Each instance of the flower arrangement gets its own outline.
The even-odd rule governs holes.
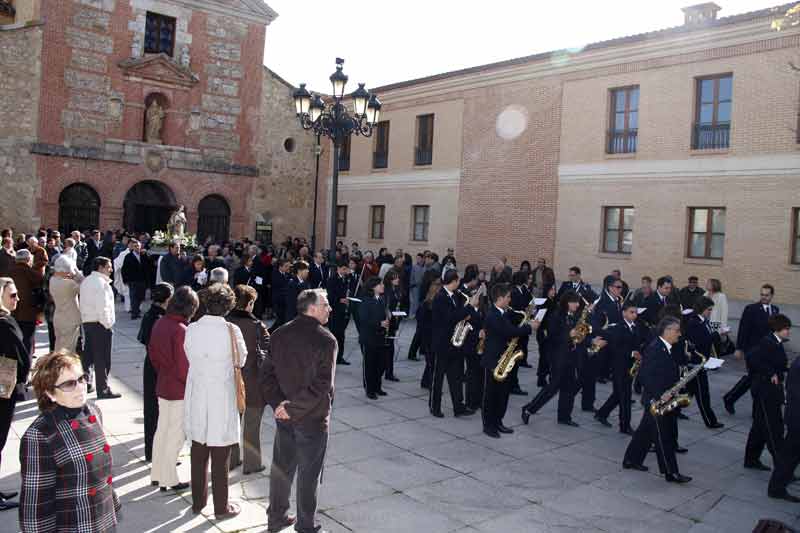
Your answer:
[[[185,248],[191,250],[197,248],[197,244],[196,235],[187,233],[182,236],[176,236],[168,232],[159,230],[154,232],[151,238],[151,242],[153,246],[167,248],[172,242],[178,242]]]

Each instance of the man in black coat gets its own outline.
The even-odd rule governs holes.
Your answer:
[[[680,303],[684,309],[694,309],[700,298],[704,296],[704,291],[698,284],[698,277],[693,275],[688,277],[688,285],[680,290],[678,295],[679,297]]]
[[[335,273],[327,279],[327,289],[329,301],[332,311],[329,323],[329,327],[337,340],[338,347],[337,364],[347,365],[351,364],[344,359],[345,332],[350,319],[349,307],[350,285],[349,270],[348,263],[344,260],[340,260]]]
[[[761,462],[760,457],[765,446],[773,457],[773,464],[778,464],[778,451],[783,448],[784,432],[782,408],[785,398],[783,384],[787,366],[787,358],[783,345],[789,334],[791,322],[785,315],[780,314],[770,317],[768,323],[771,332],[762,338],[757,347],[749,351],[746,356],[751,379],[751,392],[753,399],[753,419],[746,446],[744,464],[745,468],[769,471],[768,467]]]
[[[269,331],[271,333],[286,321],[286,297],[289,278],[288,272],[290,263],[284,259],[278,259],[273,268],[271,284],[272,290],[272,305],[275,316],[275,320]]]
[[[90,237],[86,242],[87,255],[84,264],[83,273],[87,276],[91,274],[95,257],[100,256],[100,251],[102,246],[101,233],[99,230],[91,230]]]
[[[180,287],[185,276],[185,271],[186,267],[185,262],[180,259],[180,244],[176,243],[169,244],[168,253],[161,258],[160,265],[161,281],[171,284],[175,288]]]
[[[240,285],[251,285],[254,276],[253,271],[253,257],[246,253],[242,257],[241,262],[241,266],[234,271],[233,280],[233,287]]]
[[[800,462],[800,357],[795,359],[786,377],[786,403],[785,414],[787,431],[782,448],[778,452],[776,465],[769,483],[768,493],[769,497],[784,499],[794,503],[800,502],[800,498],[788,493],[786,487],[792,479],[796,468]],[[774,333],[782,341],[789,338],[790,328],[788,327]]]
[[[329,268],[325,263],[321,252],[315,252],[313,256],[313,260],[309,267],[309,274],[308,281],[309,287],[313,289],[318,288],[326,288],[329,277]]]
[[[141,253],[141,246],[138,240],[132,238],[129,242],[130,253],[125,256],[121,272],[123,281],[129,287],[131,303],[130,317],[134,320],[140,318],[140,305],[145,298],[147,285],[147,273],[146,256]]]
[[[570,290],[574,291],[582,298],[581,303],[581,311],[584,304],[583,300],[590,303],[595,301],[597,297],[596,293],[592,290],[591,285],[583,281],[581,275],[581,270],[578,266],[574,266],[569,269],[568,273],[569,281],[564,281],[560,287],[557,294],[557,300],[559,300],[564,293]]]
[[[603,336],[609,344],[604,350],[608,353],[612,369],[613,381],[613,392],[595,415],[595,419],[607,427],[612,427],[607,418],[613,409],[619,406],[619,429],[620,433],[632,435],[631,416],[632,380],[630,370],[635,360],[641,360],[641,353],[650,340],[650,330],[637,320],[637,306],[631,302],[626,302],[623,309],[621,320],[610,326],[603,332]]]
[[[386,304],[383,296],[384,292],[384,286],[379,277],[375,276],[370,278],[365,282],[363,300],[356,310],[359,316],[359,340],[363,348],[364,355],[363,370],[363,383],[367,397],[374,400],[379,396],[386,395],[381,386],[381,377],[383,373],[384,352],[387,348],[386,343],[386,337],[390,322],[386,313]]]
[[[528,323],[517,326],[512,323],[509,308],[511,300],[511,290],[506,284],[500,283],[494,285],[491,290],[491,299],[493,303],[487,313],[484,323],[486,334],[485,348],[481,361],[481,365],[484,369],[484,397],[482,410],[483,428],[484,433],[493,438],[499,438],[501,433],[511,434],[514,430],[503,425],[503,418],[507,410],[510,387],[509,378],[499,382],[494,376],[494,371],[503,353],[512,339],[516,337],[525,337],[531,335],[534,330],[538,329],[539,323],[532,320]]]
[[[292,320],[297,314],[297,296],[304,290],[309,289],[307,281],[309,270],[308,264],[304,261],[296,261],[292,268],[293,276],[288,280],[286,291],[285,318],[286,322]]]
[[[604,290],[594,305],[591,317],[591,322],[594,336],[604,337],[603,330],[612,325],[622,322],[623,281],[609,274],[604,280]],[[605,383],[611,372],[609,349],[607,346],[594,355],[588,369],[589,374],[588,379],[598,378],[601,383]],[[593,394],[591,402],[587,402],[587,406],[593,405]]]
[[[702,296],[696,301],[694,309],[695,313],[686,321],[685,334],[686,339],[691,343],[692,349],[691,353],[686,354],[692,364],[700,364],[700,360],[694,352],[701,354],[707,359],[712,356],[715,335],[712,331],[709,319],[715,303],[709,298]],[[695,398],[701,415],[706,426],[711,429],[723,428],[723,424],[719,423],[710,402],[710,389],[707,371],[704,369],[699,372],[695,378],[688,383],[687,389]]]
[[[650,343],[643,354],[639,377],[639,381],[643,387],[642,402],[644,408],[642,419],[634,434],[623,459],[623,468],[644,471],[649,469],[642,464],[651,445],[654,442],[660,471],[664,474],[667,482],[684,483],[691,481],[691,477],[680,474],[675,451],[677,439],[675,433],[676,424],[674,419],[676,415],[674,411],[660,415],[653,415],[650,411],[651,404],[660,399],[668,400],[667,392],[679,381],[679,369],[670,352],[682,333],[680,321],[673,317],[666,317],[660,321],[657,327],[657,338]]]
[[[658,322],[660,312],[666,305],[679,303],[673,293],[673,285],[672,278],[668,276],[658,277],[656,291],[652,292],[650,296],[645,300],[643,306],[647,310],[640,316],[644,321],[651,326],[655,326]]]
[[[457,324],[462,320],[477,314],[478,298],[473,296],[467,305],[463,298],[455,292],[459,285],[459,276],[457,270],[448,270],[444,275],[442,288],[432,301],[432,350],[434,354],[434,364],[433,381],[429,398],[429,408],[432,415],[439,418],[444,416],[441,410],[441,401],[443,382],[446,374],[455,416],[471,415],[475,412],[463,404],[462,386],[464,371],[464,357],[460,350],[451,345],[452,335]]]
[[[745,307],[740,320],[738,329],[735,356],[740,359],[744,357],[746,353],[758,345],[761,339],[770,332],[767,322],[770,317],[776,315],[780,312],[778,307],[771,304],[774,294],[774,286],[765,283],[761,288],[759,302],[749,304]],[[725,409],[731,414],[735,414],[735,402],[749,390],[751,384],[749,372],[739,380],[723,397]]]

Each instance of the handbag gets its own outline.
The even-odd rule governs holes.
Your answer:
[[[17,382],[18,364],[17,359],[13,359],[5,356],[0,355],[0,398],[6,399],[10,399],[16,387]]]
[[[229,334],[231,341],[232,361],[234,372],[234,381],[236,389],[236,395],[237,407],[240,414],[244,413],[246,406],[246,397],[245,386],[241,370],[241,361],[238,346],[232,323],[227,323]]]

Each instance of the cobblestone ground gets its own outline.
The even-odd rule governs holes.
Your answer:
[[[691,419],[680,422],[680,441],[690,452],[677,458],[682,472],[695,478],[686,486],[670,485],[657,475],[655,456],[648,456],[649,474],[621,470],[621,459],[629,438],[599,424],[578,409],[575,418],[580,428],[569,428],[555,424],[555,400],[523,427],[519,415],[521,405],[530,397],[512,396],[505,423],[517,431],[496,441],[483,435],[479,414],[466,418],[453,419],[445,387],[445,419],[435,419],[428,414],[427,393],[418,386],[424,363],[405,360],[414,327],[412,321],[401,326],[396,373],[401,382],[384,384],[389,395],[373,402],[365,398],[361,385],[360,357],[352,324],[348,332],[347,356],[354,365],[337,367],[335,400],[329,449],[320,496],[320,522],[329,532],[411,533],[470,532],[628,532],[667,533],[750,532],[759,518],[774,518],[800,529],[800,506],[766,498],[767,473],[742,469],[743,452],[750,421],[750,399],[740,400],[735,417],[727,415],[721,404],[721,396],[744,372],[741,363],[731,361],[710,376],[714,405],[724,429],[706,430],[695,405],[685,411]],[[269,469],[262,474],[243,476],[240,468],[231,473],[231,498],[242,503],[243,513],[232,520],[215,522],[209,505],[199,517],[191,514],[190,492],[164,494],[150,486],[149,467],[143,458],[142,380],[143,348],[136,342],[137,324],[118,308],[111,384],[124,398],[100,402],[115,461],[115,486],[123,502],[122,533],[185,531],[265,532]],[[19,490],[19,439],[38,412],[34,400],[19,404],[0,470],[0,490]],[[274,433],[272,413],[268,410],[263,419],[262,444],[265,464],[269,464]],[[0,513],[0,532],[19,531],[15,512]],[[524,389],[535,394],[535,371],[522,369],[519,376]],[[189,480],[189,454],[185,447],[179,469],[181,479]],[[610,393],[610,385],[598,385],[598,406]],[[39,353],[46,349],[46,333],[39,331]],[[641,413],[637,406],[632,417],[637,424]],[[800,484],[789,488],[800,494]]]

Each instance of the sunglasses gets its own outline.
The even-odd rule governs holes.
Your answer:
[[[76,379],[68,380],[54,386],[58,389],[64,392],[71,392],[75,390],[79,384],[86,384],[89,382],[89,378],[88,374],[84,374]]]

